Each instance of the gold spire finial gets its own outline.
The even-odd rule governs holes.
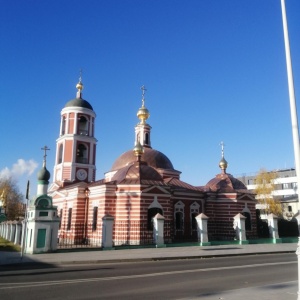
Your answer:
[[[226,173],[226,171],[228,164],[224,157],[224,147],[225,145],[223,141],[220,143],[221,147],[221,151],[222,157],[219,163],[219,167],[220,167],[223,173]]]
[[[142,93],[142,107],[138,110],[137,115],[141,122],[139,123],[144,124],[145,124],[147,119],[150,117],[150,114],[148,110],[145,106],[145,91],[147,91],[147,90],[144,85],[141,87]]]
[[[141,142],[137,141],[134,148],[133,147],[133,151],[135,155],[136,156],[138,161],[140,161],[141,156],[144,152],[144,148],[143,147],[140,143]]]
[[[77,90],[78,90],[77,93],[77,98],[81,98],[81,91],[82,91],[84,87],[82,83],[82,69],[80,69],[80,72],[79,81],[76,86]]]

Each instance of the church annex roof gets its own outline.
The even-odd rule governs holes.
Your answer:
[[[118,183],[124,182],[126,180],[136,180],[140,181],[144,180],[161,181],[162,181],[162,178],[160,174],[153,168],[147,165],[147,163],[143,162],[136,161],[136,162],[126,166],[118,170],[116,174],[112,177],[112,181],[116,181]]]
[[[244,190],[244,192],[248,188],[239,180],[234,177],[230,174],[225,173],[221,173],[221,174],[216,175],[216,177],[212,179],[206,184],[205,189],[208,190],[218,192],[232,192]]]
[[[225,172],[228,166],[228,162],[225,160],[224,153],[224,144],[225,143],[221,142],[221,150],[222,156],[219,165],[221,172],[220,174],[216,175],[216,177],[212,179],[206,184],[205,188],[207,191],[222,192],[231,192],[244,191],[248,191],[246,186],[239,180],[234,177],[230,174]]]

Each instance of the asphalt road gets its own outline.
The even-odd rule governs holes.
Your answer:
[[[274,254],[270,255],[261,255],[217,258],[159,261],[153,262],[109,263],[90,265],[77,265],[52,267],[41,266],[34,269],[22,269],[16,270],[8,269],[0,272],[0,299],[7,300],[22,299],[26,300],[41,299],[45,300],[52,299],[185,299],[210,295],[217,295],[224,291],[293,281],[297,281],[297,260],[295,254]]]

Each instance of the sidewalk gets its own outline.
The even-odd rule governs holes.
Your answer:
[[[83,248],[82,251],[77,251],[50,253],[39,254],[31,255],[25,254],[22,260],[19,252],[0,252],[0,265],[15,264],[25,263],[30,264],[39,263],[55,265],[68,264],[98,263],[111,262],[139,261],[160,260],[191,258],[211,257],[218,256],[227,256],[266,253],[291,252],[296,252],[297,247],[297,243],[284,243],[280,244],[259,244],[237,245],[203,246],[176,247],[158,248],[146,248],[136,249],[96,251],[89,251]]]
[[[19,253],[13,252],[0,252],[0,269],[6,265],[11,264],[19,265],[24,264],[28,265],[33,264],[43,264],[50,267],[62,265],[100,263],[115,262],[138,261],[163,260],[209,257],[250,255],[272,253],[295,253],[297,248],[297,243],[285,243],[281,244],[265,244],[233,245],[211,246],[200,247],[198,246],[182,247],[154,248],[130,249],[123,250],[91,251],[84,250],[73,252],[62,252],[31,255],[24,255],[22,260]],[[298,281],[291,281],[278,284],[245,288],[230,291],[225,291],[219,294],[202,295],[198,297],[179,299],[182,300],[192,299],[213,300],[251,300],[255,299],[266,300],[282,300],[297,299]]]

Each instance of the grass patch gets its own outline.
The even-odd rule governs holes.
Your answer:
[[[21,251],[19,246],[12,243],[0,237],[0,251],[17,252]]]

